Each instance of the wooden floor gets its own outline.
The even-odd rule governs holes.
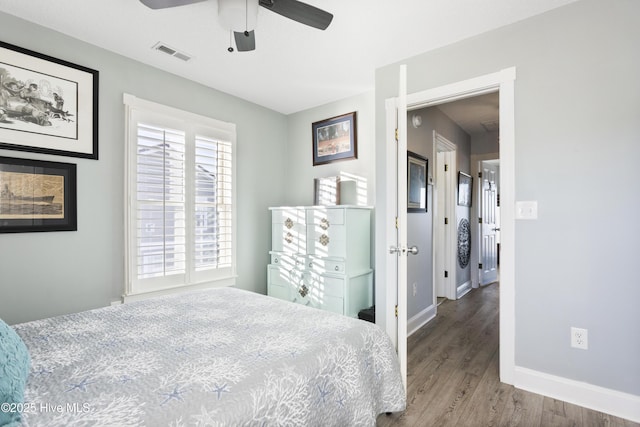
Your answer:
[[[439,306],[437,316],[408,339],[407,409],[403,413],[379,416],[376,426],[534,426],[539,427],[566,426],[587,426],[628,427],[640,425],[626,420],[518,389],[499,382],[498,367],[499,322],[498,283],[474,290],[458,301],[446,301]]]

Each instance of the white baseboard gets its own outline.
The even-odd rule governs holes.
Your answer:
[[[625,393],[586,383],[544,373],[521,367],[515,367],[514,386],[518,388],[574,404],[635,422],[640,422],[640,396]]]
[[[410,336],[436,316],[436,305],[432,304],[413,317],[407,321],[407,336]]]
[[[470,280],[457,287],[456,294],[456,299],[458,299],[465,295],[466,293],[470,292],[472,288],[472,284],[471,280]]]

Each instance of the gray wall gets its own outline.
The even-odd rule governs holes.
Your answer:
[[[353,176],[358,178],[367,189],[361,198],[362,203],[372,207],[375,203],[375,192],[374,155],[375,151],[374,124],[374,92],[369,92],[289,115],[288,120],[287,155],[286,172],[288,179],[285,204],[294,205],[312,205],[314,200],[314,178],[337,176],[342,175],[345,180]],[[357,141],[358,151],[356,160],[349,160],[314,166],[312,159],[312,123],[318,121],[348,113],[356,110],[357,128]]]
[[[0,12],[0,40],[92,68],[100,70],[99,129],[99,161],[4,150],[0,150],[1,156],[51,160],[78,164],[78,232],[0,234],[0,317],[10,324],[107,305],[123,293],[124,207],[123,203],[124,155],[123,92],[198,114],[237,124],[238,265],[238,287],[266,293],[266,267],[270,242],[270,218],[266,207],[283,203],[286,191],[285,181],[286,165],[287,117],[237,98],[158,70]]]
[[[635,270],[640,223],[636,218],[640,207],[637,185],[637,164],[640,157],[640,78],[640,51],[637,45],[640,38],[640,2],[633,0],[583,0],[518,23],[403,61],[408,67],[408,92],[415,92],[495,72],[513,66],[517,68],[515,87],[515,200],[538,200],[539,220],[516,222],[515,273],[515,363],[519,366],[640,396],[640,334],[636,333],[640,322],[638,274]],[[398,63],[376,70],[376,172],[379,180],[385,176],[384,153],[384,100],[397,94]],[[569,330],[572,325],[589,329],[589,351],[569,348]],[[377,204],[389,203],[382,190],[376,192]],[[376,265],[379,275],[385,265]]]

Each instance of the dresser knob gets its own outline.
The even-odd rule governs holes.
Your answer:
[[[336,265],[335,267],[335,271],[339,271],[339,266]]]
[[[299,289],[298,292],[303,298],[307,295],[309,290],[306,285],[302,285]]]
[[[330,224],[327,218],[322,218],[320,222],[320,226],[323,230],[327,230],[330,226]]]
[[[284,223],[287,228],[290,229],[292,228],[294,224],[292,220],[289,218],[287,218]]]
[[[330,240],[328,236],[326,234],[322,234],[319,239],[319,241],[323,246],[327,246],[328,245]]]

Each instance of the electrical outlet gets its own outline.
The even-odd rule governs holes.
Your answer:
[[[417,292],[417,284],[415,281],[413,284],[413,296],[416,296]]]
[[[571,327],[571,347],[587,350],[588,348],[588,330],[586,329]]]

